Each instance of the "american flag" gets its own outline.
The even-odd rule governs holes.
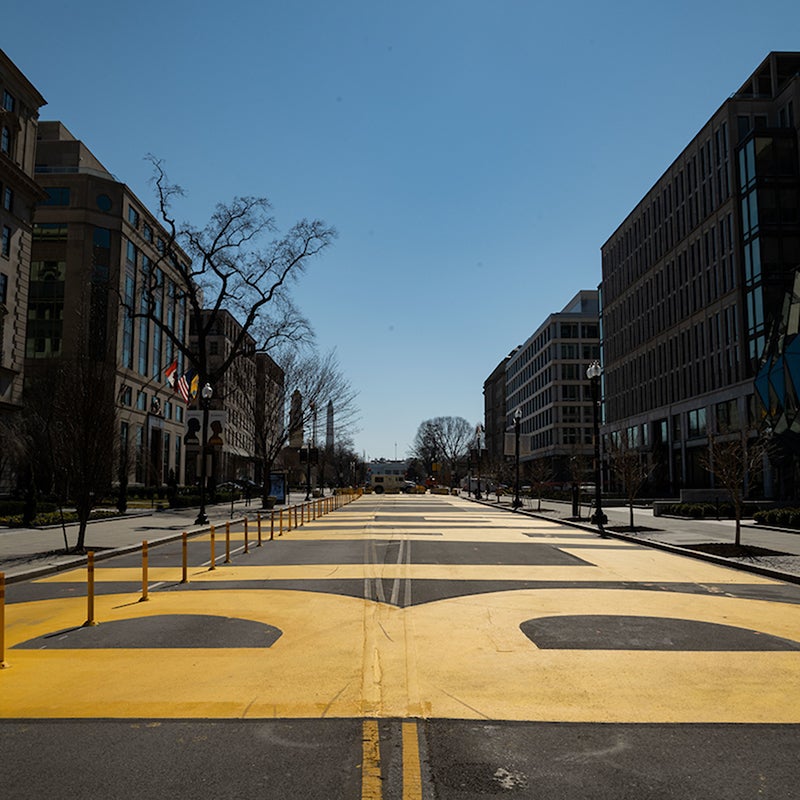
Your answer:
[[[176,384],[176,389],[186,403],[188,403],[190,397],[195,395],[197,391],[193,391],[197,381],[197,374],[195,370],[190,370],[180,377]]]

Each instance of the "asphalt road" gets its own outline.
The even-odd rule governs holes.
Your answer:
[[[216,531],[214,550],[207,532],[188,540],[187,583],[182,583],[181,543],[160,546],[148,552],[147,601],[143,602],[142,557],[136,553],[105,561],[96,568],[94,605],[87,601],[86,567],[6,587],[5,659],[10,667],[0,671],[0,784],[3,798],[140,798],[144,793],[231,798],[457,798],[461,800],[506,794],[522,798],[725,798],[800,798],[800,587],[608,538],[567,526],[439,496],[366,497],[257,547],[252,529],[245,547],[242,527]]]

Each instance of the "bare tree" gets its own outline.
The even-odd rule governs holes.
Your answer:
[[[9,482],[16,470],[16,466],[24,454],[24,449],[22,445],[24,434],[22,426],[23,417],[20,411],[12,414],[0,414],[0,487]]]
[[[743,431],[725,431],[709,435],[709,448],[700,456],[700,463],[726,491],[733,506],[735,519],[735,536],[734,543],[738,548],[741,544],[741,523],[748,482],[762,470],[764,458],[770,454],[770,440],[763,435],[748,441]]]
[[[287,293],[288,285],[302,274],[309,263],[333,242],[337,231],[320,220],[299,220],[285,234],[279,234],[268,199],[261,197],[236,197],[230,202],[218,204],[206,225],[201,228],[176,222],[172,207],[174,201],[183,195],[182,187],[169,183],[161,160],[149,155],[154,172],[153,181],[161,219],[169,239],[163,243],[159,260],[152,265],[133,307],[125,307],[129,316],[147,318],[160,329],[175,353],[181,353],[198,374],[200,383],[217,384],[236,360],[251,349],[250,341],[255,338],[257,351],[272,349],[278,339],[303,337],[308,324],[293,309]],[[165,322],[158,305],[164,291],[162,265],[166,265],[177,284],[175,302],[185,306],[193,341],[191,345],[181,329]],[[223,358],[209,360],[207,342],[226,311],[241,324]]]
[[[580,516],[582,486],[588,471],[587,459],[585,455],[579,448],[577,444],[572,444],[569,450],[570,454],[567,461],[568,470],[572,489],[572,500],[573,512]]]
[[[29,462],[37,473],[37,483],[56,493],[62,503],[67,502],[74,506],[78,517],[79,529],[74,552],[84,552],[87,525],[92,509],[110,492],[119,450],[116,404],[114,400],[115,366],[84,356],[71,359],[63,358],[45,374],[33,379],[28,391],[26,405],[26,440]]]
[[[629,507],[629,529],[634,530],[634,512],[633,507],[634,501],[639,491],[651,472],[651,468],[631,440],[627,429],[612,434],[609,438],[609,461],[610,467],[622,486]]]
[[[330,462],[333,484],[340,487],[354,485],[361,461],[354,448],[353,440],[345,436],[336,438],[333,448],[333,452],[330,456]]]
[[[274,351],[267,364],[268,377],[267,385],[273,387],[264,398],[255,397],[252,391],[244,393],[251,407],[255,425],[256,453],[263,478],[262,503],[267,507],[270,487],[269,477],[277,460],[291,439],[292,434],[309,426],[317,412],[326,408],[329,402],[334,405],[336,440],[348,442],[358,419],[355,392],[341,370],[334,350],[322,355],[315,351],[301,350],[295,347],[286,347]],[[296,392],[301,399],[301,404],[294,414],[290,408],[292,395]]]
[[[427,420],[420,424],[416,433],[410,452],[411,457],[419,462],[423,467],[426,478],[434,472],[434,464],[439,463],[443,456],[438,439],[435,420]]]
[[[547,483],[553,479],[553,472],[552,465],[546,458],[539,458],[529,463],[528,472],[531,480],[531,484],[537,495],[538,500],[537,511],[541,511],[541,505],[542,493]]]
[[[412,455],[425,463],[438,463],[438,459],[443,460],[447,466],[451,488],[457,483],[459,472],[467,457],[470,445],[474,439],[474,427],[463,417],[444,416],[425,421],[419,427],[412,448]]]

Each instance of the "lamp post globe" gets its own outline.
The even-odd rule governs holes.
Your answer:
[[[600,379],[602,371],[599,361],[595,360],[589,366],[586,374],[590,382],[593,414],[594,469],[595,495],[595,510],[591,518],[591,523],[597,525],[601,536],[605,535],[602,527],[607,523],[607,517],[602,509],[601,476],[600,447],[599,420],[600,390]]]

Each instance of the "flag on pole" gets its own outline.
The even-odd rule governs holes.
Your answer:
[[[166,380],[170,387],[175,388],[176,378],[176,374],[178,365],[177,358],[173,363],[166,368],[165,373]]]
[[[197,393],[197,384],[199,380],[199,376],[195,370],[191,369],[177,380],[177,390],[183,398],[184,402],[188,403],[190,396],[195,397]]]

